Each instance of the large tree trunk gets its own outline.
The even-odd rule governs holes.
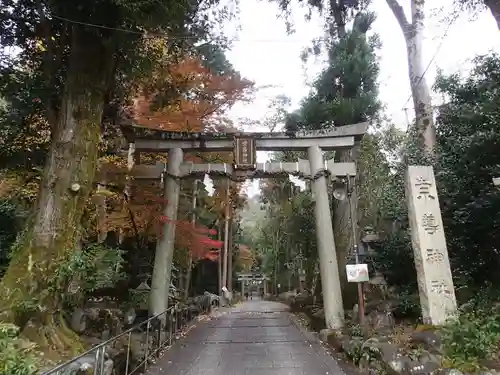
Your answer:
[[[485,4],[490,10],[497,23],[498,28],[500,31],[500,0],[485,0]]]
[[[423,41],[424,19],[424,0],[411,0],[411,7],[412,23],[408,22],[403,9],[399,4],[397,0],[386,0],[400,26],[406,41],[409,75],[411,90],[414,106],[416,126],[420,147],[428,157],[433,157],[436,140],[436,134],[432,109],[432,101],[429,87],[425,78],[426,69],[423,63]]]
[[[61,296],[66,290],[71,275],[62,274],[62,266],[71,254],[79,248],[81,233],[81,218],[91,192],[97,165],[101,115],[103,110],[104,92],[109,81],[111,56],[103,45],[103,40],[93,33],[86,33],[82,27],[76,25],[72,32],[72,42],[65,86],[62,98],[60,111],[56,124],[52,124],[52,143],[43,175],[35,211],[13,249],[13,257],[0,285],[0,294],[3,302],[0,311],[2,320],[19,322],[19,316],[31,318],[24,330],[29,337],[40,344],[60,352],[71,347],[71,335],[61,320],[54,322],[60,310]]]

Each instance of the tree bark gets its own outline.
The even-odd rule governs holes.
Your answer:
[[[335,23],[335,28],[337,32],[338,39],[346,38],[347,32],[345,26],[345,21],[344,0],[330,0],[330,4],[331,12],[333,16]]]
[[[408,67],[411,90],[413,100],[417,133],[420,146],[424,153],[428,157],[433,157],[436,143],[436,131],[433,117],[431,93],[425,77],[426,71],[423,62],[423,48],[424,10],[425,0],[411,0],[411,10],[412,22],[410,23],[407,19],[403,9],[400,5],[397,0],[385,0],[392,11],[399,24],[405,38],[407,53]]]
[[[490,10],[497,23],[497,26],[500,31],[500,0],[485,0],[485,4]]]
[[[92,190],[97,165],[100,136],[100,125],[104,102],[104,94],[109,84],[111,72],[112,54],[105,46],[106,41],[93,33],[87,33],[83,27],[75,25],[72,31],[72,40],[66,80],[61,102],[61,109],[53,128],[52,143],[46,163],[34,212],[13,249],[13,257],[0,285],[0,294],[3,302],[0,311],[2,320],[15,321],[21,314],[32,313],[31,328],[35,324],[43,327],[30,330],[42,345],[48,340],[50,345],[59,350],[59,344],[65,340],[48,337],[56,328],[45,330],[44,326],[53,325],[55,315],[61,310],[60,295],[66,291],[69,275],[58,274],[60,267],[79,246],[81,235],[81,219],[90,194]]]

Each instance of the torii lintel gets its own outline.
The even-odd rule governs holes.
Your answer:
[[[126,132],[127,140],[135,145],[136,152],[164,152],[174,148],[181,148],[184,152],[195,151],[215,152],[234,151],[234,138],[252,138],[255,142],[255,150],[260,151],[304,151],[313,146],[319,146],[324,152],[353,147],[362,137],[366,132],[369,126],[368,122],[342,126],[324,131],[302,131],[291,134],[280,132],[268,133],[230,132],[213,134],[209,133],[165,132],[138,127],[132,127]]]

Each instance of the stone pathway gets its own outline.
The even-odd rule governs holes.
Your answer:
[[[308,340],[307,336],[292,323],[286,305],[276,302],[254,300],[241,303],[235,307],[218,313],[209,321],[197,325],[185,338],[181,339],[148,371],[148,375],[326,375],[343,375],[344,373],[337,362],[316,342]]]

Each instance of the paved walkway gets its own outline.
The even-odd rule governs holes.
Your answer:
[[[241,303],[207,322],[198,324],[185,338],[178,341],[157,363],[147,374],[154,375],[321,375],[344,375],[334,358],[327,354],[317,342],[309,340],[307,336],[292,323],[286,306],[276,302],[254,300]]]

